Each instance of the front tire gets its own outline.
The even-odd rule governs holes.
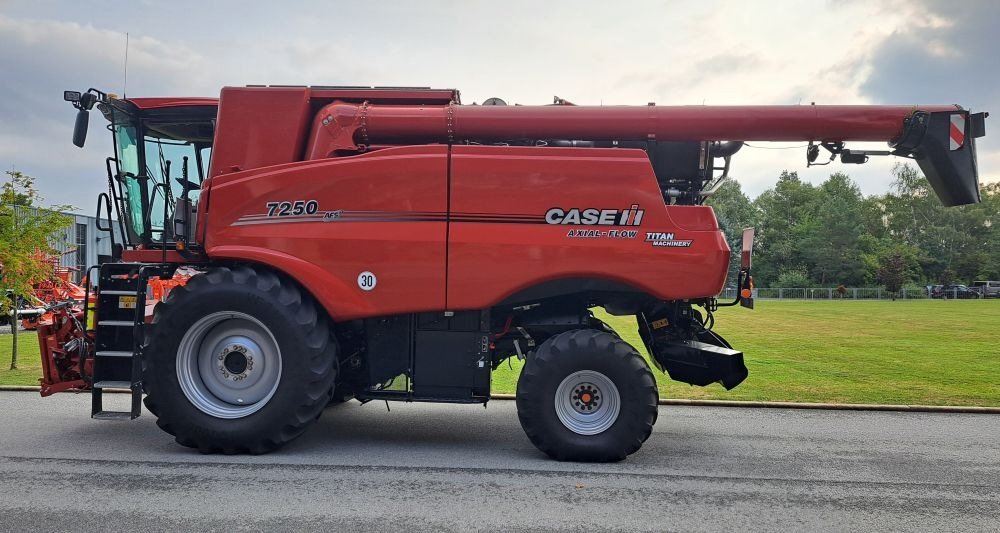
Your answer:
[[[587,329],[570,331],[552,337],[544,342],[527,360],[519,378],[516,397],[519,419],[526,434],[534,445],[552,458],[563,461],[608,462],[619,461],[637,451],[649,436],[657,417],[658,394],[655,381],[646,362],[632,346],[607,332]]]
[[[148,408],[158,416],[157,426],[174,436],[177,442],[205,453],[267,453],[298,437],[330,401],[336,374],[336,348],[326,319],[313,301],[290,280],[262,268],[241,266],[216,268],[190,279],[186,285],[174,289],[166,301],[157,306],[144,352],[147,364],[144,374]]]

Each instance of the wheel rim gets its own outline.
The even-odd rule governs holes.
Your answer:
[[[589,370],[581,370],[573,373],[563,379],[555,393],[555,411],[562,424],[572,432],[582,435],[596,435],[609,429],[617,420],[620,410],[620,397],[618,389],[608,377],[601,373]]]
[[[178,347],[176,366],[179,385],[189,401],[200,411],[217,418],[230,419],[245,417],[258,411],[266,405],[277,389],[281,375],[281,355],[276,341],[268,328],[256,318],[243,313],[226,311],[210,314],[200,319],[185,333]]]

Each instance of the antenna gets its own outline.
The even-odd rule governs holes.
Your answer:
[[[122,94],[122,98],[126,98],[127,80],[127,69],[128,57],[129,39],[129,35],[127,31],[125,34],[126,37],[126,41],[124,57],[124,77]]]

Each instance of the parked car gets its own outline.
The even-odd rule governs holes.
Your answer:
[[[1000,298],[1000,281],[974,281],[970,287],[980,293],[981,296],[985,298]]]
[[[931,293],[931,298],[948,299],[974,299],[982,297],[978,291],[971,289],[965,285],[957,284],[953,284],[949,285],[944,285],[939,288],[935,287]]]

